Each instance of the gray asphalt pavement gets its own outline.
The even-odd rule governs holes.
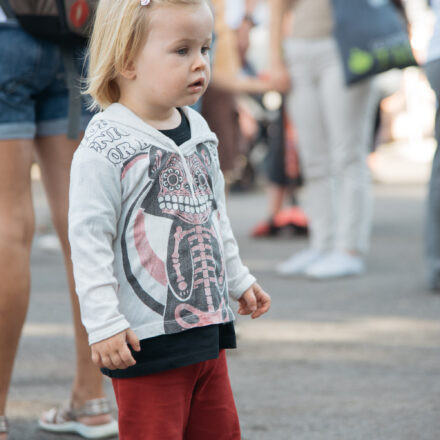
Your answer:
[[[229,201],[229,210],[243,258],[273,299],[273,307],[267,316],[256,321],[239,318],[239,349],[229,354],[230,373],[242,424],[243,438],[249,440],[440,440],[440,295],[431,294],[425,286],[422,250],[422,222],[425,186],[417,183],[410,185],[377,185],[372,246],[367,262],[369,271],[361,277],[327,282],[314,282],[298,278],[280,278],[273,271],[275,264],[306,245],[306,240],[284,236],[274,239],[251,240],[247,233],[254,223],[264,217],[265,198],[263,193],[232,195]],[[36,427],[35,420],[41,411],[67,398],[73,375],[74,356],[69,301],[59,251],[44,249],[36,239],[32,260],[33,283],[31,305],[15,368],[8,408],[12,424],[11,440],[75,440],[76,436],[43,434]],[[113,393],[107,381],[108,393]]]

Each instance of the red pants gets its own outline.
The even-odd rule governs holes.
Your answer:
[[[159,373],[135,378],[112,379],[119,411],[119,440],[241,440],[238,416],[229,380],[225,351],[222,350],[218,359],[210,360],[193,365]]]

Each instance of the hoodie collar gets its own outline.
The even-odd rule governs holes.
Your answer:
[[[181,107],[189,121],[191,132],[191,139],[178,146],[168,137],[144,121],[127,107],[119,103],[114,103],[102,112],[97,114],[94,119],[113,121],[120,125],[150,137],[162,147],[175,151],[177,150],[184,154],[192,150],[197,145],[204,142],[218,142],[217,136],[210,130],[208,125],[201,115],[194,110],[188,107]]]

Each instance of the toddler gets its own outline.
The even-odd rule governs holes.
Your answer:
[[[206,0],[100,0],[90,47],[88,91],[101,111],[92,119],[72,163],[69,217],[69,232],[76,285],[84,324],[89,336],[93,360],[112,381],[119,409],[120,440],[240,440],[240,427],[228,375],[224,349],[235,347],[234,317],[229,305],[229,295],[240,302],[238,312],[256,318],[269,311],[270,300],[241,261],[225,208],[224,183],[218,160],[217,139],[201,116],[190,108],[204,93],[210,78],[209,55],[214,17]]]

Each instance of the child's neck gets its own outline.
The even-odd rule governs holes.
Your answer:
[[[151,106],[138,103],[121,97],[119,103],[123,105],[132,111],[146,123],[159,130],[166,130],[178,127],[181,121],[181,116],[176,107],[166,108],[168,107]]]

